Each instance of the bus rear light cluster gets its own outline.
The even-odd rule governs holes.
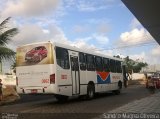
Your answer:
[[[50,77],[50,84],[55,84],[55,74],[51,74]]]

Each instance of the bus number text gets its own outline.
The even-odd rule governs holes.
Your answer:
[[[67,79],[67,75],[61,75],[61,79]]]
[[[42,79],[42,83],[49,83],[49,79]]]

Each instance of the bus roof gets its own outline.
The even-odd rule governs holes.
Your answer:
[[[53,42],[54,45],[60,47],[68,49],[75,51],[81,52],[89,54],[93,54],[94,55],[108,58],[120,61],[124,61],[122,59],[109,56],[98,53],[97,53],[93,51],[88,50],[84,49],[86,50],[75,47],[77,46],[72,46],[64,44],[59,43],[57,42]],[[93,50],[94,50],[94,49],[93,48]]]
[[[120,61],[124,61],[122,59],[113,57],[106,55],[102,55],[104,54],[97,53],[93,51],[88,50],[84,49],[86,50],[78,48],[75,46],[71,46],[69,45],[56,42],[53,42],[49,41],[47,42],[39,42],[27,44],[20,46],[18,46],[18,48],[31,45],[43,44],[47,43],[51,43],[55,46],[65,48],[70,50],[75,51],[81,52],[94,55],[104,57],[111,59],[117,60]]]

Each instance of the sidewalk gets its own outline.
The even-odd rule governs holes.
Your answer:
[[[145,116],[141,114],[153,114],[152,117],[154,114],[154,119],[158,119],[160,118],[160,114],[157,113],[160,113],[160,91],[157,92],[159,93],[152,94],[149,96],[145,98],[131,102],[120,107],[105,113],[96,118],[93,119],[107,119],[111,118],[109,119],[116,118],[114,119],[120,118],[117,116],[121,116],[122,119],[124,118],[124,114],[125,116],[126,117],[125,113],[126,114],[130,114],[128,117],[135,116],[139,116],[141,118],[140,116],[144,117]],[[136,115],[130,115],[133,114],[134,114]]]
[[[106,113],[160,113],[160,92],[157,93],[152,95],[148,97],[138,100],[135,101],[127,104],[123,106],[108,112]]]

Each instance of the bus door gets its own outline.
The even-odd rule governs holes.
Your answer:
[[[81,93],[80,92],[80,80],[79,67],[78,56],[70,56],[71,68],[72,83],[72,93],[73,95]]]

